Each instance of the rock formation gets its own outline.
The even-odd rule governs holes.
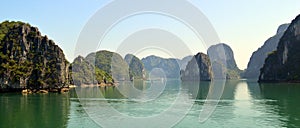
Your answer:
[[[193,56],[191,55],[189,56],[187,56],[181,59],[182,60],[178,59],[178,60],[180,67],[181,70],[185,70],[187,65],[190,60],[192,60]]]
[[[71,68],[72,79],[72,83],[77,86],[85,85],[98,84],[112,84],[114,81],[111,75],[101,69],[98,68],[88,62],[84,57],[80,56],[76,57],[71,65],[72,69]]]
[[[77,85],[87,84],[92,84],[96,83],[94,78],[95,70],[94,66],[85,60],[85,58],[81,56],[78,56],[78,57],[74,59],[73,63],[71,64],[72,84]]]
[[[117,81],[130,80],[129,75],[129,69],[128,65],[122,57],[122,56],[117,53],[111,52],[106,50],[102,50],[95,53],[91,53],[85,58],[89,63],[93,65],[97,68],[104,71],[106,73],[107,73],[112,76],[115,81]]]
[[[276,51],[270,52],[268,56],[262,69],[259,78],[259,82],[300,82],[300,50],[300,15],[294,19],[281,38],[278,44]]]
[[[0,24],[0,88],[32,88],[36,89],[51,88],[60,88],[66,85],[68,85],[69,81],[68,69],[69,65],[61,48],[60,48],[51,40],[46,37],[48,36],[42,36],[38,29],[38,28],[30,26],[31,25],[21,22],[12,22],[6,21]]]
[[[244,78],[253,79],[258,79],[260,73],[260,69],[262,68],[266,58],[267,58],[268,54],[273,51],[276,50],[277,47],[280,39],[286,30],[288,28],[289,24],[281,24],[277,30],[277,31],[276,35],[275,35],[267,40],[268,41],[265,41],[264,45],[258,49],[258,50],[253,53],[251,57],[246,70],[244,74],[243,75]]]
[[[202,53],[199,53],[193,57],[188,63],[185,70],[183,71],[181,71],[181,79],[184,81],[210,81],[212,78],[212,70],[210,60],[208,56]]]
[[[145,79],[145,72],[144,65],[140,59],[135,56],[131,54],[127,54],[124,59],[127,63],[129,67],[130,80],[131,79]]]
[[[178,59],[171,58],[167,59],[159,57],[152,55],[142,59],[142,61],[144,64],[145,68],[148,73],[152,71],[152,69],[157,68],[159,68],[163,70],[167,78],[180,78],[180,66],[177,60]]]
[[[221,44],[214,45],[210,47],[209,47],[207,52],[211,62],[212,62],[212,66],[214,70],[214,72],[219,72],[215,70],[218,70],[224,73],[219,73],[219,75],[215,73],[214,78],[223,78],[223,74],[225,73],[226,75],[226,79],[239,79],[240,77],[241,70],[238,68],[234,58],[234,55],[232,49],[227,45],[223,43],[219,43]]]

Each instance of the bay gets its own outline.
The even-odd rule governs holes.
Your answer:
[[[273,84],[257,84],[259,83],[244,80],[236,81],[226,81],[222,96],[213,112],[205,122],[199,122],[199,116],[203,109],[209,89],[211,86],[211,82],[206,82],[196,83],[188,82],[184,83],[178,80],[167,80],[166,86],[151,88],[151,82],[147,81],[135,81],[134,86],[137,92],[130,90],[131,84],[121,84],[117,87],[112,87],[100,88],[96,87],[90,88],[81,88],[71,89],[69,93],[57,94],[56,93],[23,95],[20,93],[4,93],[0,94],[0,127],[7,128],[19,127],[26,128],[55,127],[86,128],[106,126],[104,120],[107,124],[109,121],[118,122],[113,126],[128,127],[133,127],[138,126],[139,122],[122,124],[122,118],[111,116],[112,111],[105,111],[108,107],[116,112],[129,117],[144,118],[159,117],[164,112],[169,111],[166,116],[176,116],[181,115],[177,113],[188,111],[183,115],[183,119],[172,125],[179,128],[183,127],[186,128],[205,127],[209,128],[222,127],[226,127],[230,128],[235,127],[300,127],[300,92],[300,85],[283,83]],[[144,127],[150,127],[157,122],[149,122],[149,124],[144,123]],[[180,96],[190,100],[176,102]],[[187,104],[192,104],[191,109],[184,110],[190,107],[183,107]],[[146,93],[150,89],[154,89],[155,93]],[[165,120],[161,120],[163,124]],[[141,91],[141,94],[136,93]]]

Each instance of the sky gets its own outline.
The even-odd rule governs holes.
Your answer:
[[[206,16],[218,35],[220,42],[228,44],[232,48],[237,64],[240,69],[245,69],[252,53],[263,45],[264,41],[275,34],[279,25],[286,23],[290,23],[300,12],[300,0],[288,0],[284,1],[280,0],[254,0],[250,1],[242,0],[220,0],[216,1],[206,0],[193,0],[192,3]],[[33,26],[38,27],[43,35],[47,35],[50,39],[54,40],[56,44],[62,48],[68,60],[72,62],[75,57],[74,53],[78,38],[87,22],[95,15],[98,10],[104,7],[110,1],[100,0],[90,0],[86,1],[80,0],[32,0],[28,1],[12,0],[1,0],[0,17],[1,22],[6,20],[23,21],[29,23]],[[118,47],[117,39],[121,40],[126,37],[117,36],[118,30],[130,30],[126,35],[134,34],[134,27],[149,26],[151,23],[155,28],[164,27],[165,30],[172,31],[182,31],[174,34],[181,35],[184,33],[190,33],[190,30],[185,30],[184,27],[169,27],[172,25],[180,25],[179,21],[171,21],[173,18],[164,18],[160,15],[144,15],[141,17],[136,16],[130,19],[124,20],[118,24],[108,32],[107,37],[103,40],[110,40],[110,42],[99,46],[100,49],[105,49],[112,50]],[[192,49],[191,51],[194,55],[198,52],[205,52],[205,45],[198,46],[194,47],[192,43],[188,47]],[[156,18],[155,22],[148,22],[136,25],[134,22],[146,18],[144,17]],[[192,41],[194,37],[190,35],[190,38],[182,38],[183,41]],[[170,24],[158,24],[161,23],[168,23],[170,20]],[[151,48],[159,52],[159,49]],[[125,27],[129,25],[129,29]],[[115,39],[116,43],[112,43]],[[127,31],[121,31],[124,33]],[[148,21],[147,19],[143,21]],[[177,6],[181,5],[173,5]]]

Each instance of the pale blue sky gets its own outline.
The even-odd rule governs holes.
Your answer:
[[[300,0],[288,0],[284,1],[280,0],[254,0],[250,1],[242,0],[220,0],[216,1],[208,0],[194,0],[193,3],[197,5],[201,11],[205,14],[212,24],[220,37],[221,42],[228,44],[233,49],[238,66],[242,69],[246,67],[252,52],[261,46],[265,40],[274,35],[279,25],[285,23],[291,22],[300,12]],[[93,14],[102,7],[108,1],[100,0],[90,0],[86,1],[82,0],[32,0],[28,1],[12,0],[1,0],[0,17],[0,21],[9,20],[15,20],[27,22],[34,26],[38,27],[42,33],[55,41],[64,51],[69,61],[72,61],[74,57],[74,51],[78,36],[85,24]],[[200,47],[198,51],[202,51]]]

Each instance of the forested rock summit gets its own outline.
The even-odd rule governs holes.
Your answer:
[[[0,24],[0,84],[2,89],[17,88],[34,88],[38,89],[51,88],[60,88],[69,84],[69,63],[66,59],[64,54],[61,48],[55,44],[52,40],[48,39],[47,36],[43,36],[37,28],[23,22],[5,21]]]

